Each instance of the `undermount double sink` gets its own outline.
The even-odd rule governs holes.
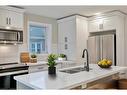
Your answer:
[[[87,71],[86,68],[82,67],[78,67],[69,69],[61,70],[59,71],[62,72],[72,74],[84,71]],[[91,68],[88,70],[93,70]]]

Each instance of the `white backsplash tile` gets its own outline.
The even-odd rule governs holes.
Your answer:
[[[22,44],[24,45],[0,45],[0,64],[4,63],[19,62],[20,60],[20,52],[28,51],[27,44]],[[48,55],[49,54],[39,54],[37,57],[38,61],[47,61]],[[57,53],[57,44],[52,44],[52,53]]]
[[[0,58],[0,64],[2,64],[4,62],[4,58]]]
[[[48,55],[49,54],[38,54],[37,56],[37,60],[40,61],[47,61]]]
[[[27,51],[28,53],[28,44],[26,43],[22,43],[24,44],[19,45],[19,51],[22,52]]]
[[[17,58],[13,57],[7,57],[9,58],[4,58],[4,62],[2,63],[8,63],[17,62]]]
[[[0,64],[5,63],[18,62],[18,52],[19,54],[18,49],[18,45],[1,45],[0,48]]]

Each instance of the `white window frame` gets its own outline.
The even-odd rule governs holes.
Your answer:
[[[27,41],[28,45],[28,50],[30,53],[30,48],[29,50],[30,46],[29,48],[30,44],[30,33],[29,28],[30,30],[30,25],[31,25],[35,26],[33,25],[38,26],[46,27],[47,28],[46,32],[47,30],[46,37],[46,43],[47,47],[46,45],[47,49],[46,47],[47,52],[45,53],[39,53],[42,54],[49,54],[53,51],[51,50],[52,42],[52,25],[50,24],[37,22],[32,21],[28,21],[28,26],[27,24],[28,28],[27,31],[28,29],[28,35],[27,33],[28,37]]]

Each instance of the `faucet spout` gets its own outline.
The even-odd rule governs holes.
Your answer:
[[[85,71],[89,71],[89,61],[88,54],[88,50],[86,49],[83,50],[82,58],[86,58],[86,62],[84,62],[84,68],[87,70]]]

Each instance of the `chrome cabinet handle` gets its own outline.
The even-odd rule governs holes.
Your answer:
[[[11,18],[9,18],[9,25],[11,25]]]
[[[65,42],[68,42],[68,40],[66,36],[65,38]]]
[[[103,29],[103,24],[99,24],[99,29]]]
[[[101,61],[103,58],[103,47],[102,49],[103,45],[103,38],[104,37],[100,36],[100,45],[101,49],[100,49]]]
[[[120,75],[123,75],[127,73],[125,73],[120,73]]]
[[[18,32],[18,43],[20,40],[20,32]]]
[[[40,67],[37,69],[43,69],[45,67]]]
[[[8,16],[6,19],[6,24],[8,24]]]
[[[68,45],[66,43],[65,45],[65,50],[69,49],[68,48]]]

